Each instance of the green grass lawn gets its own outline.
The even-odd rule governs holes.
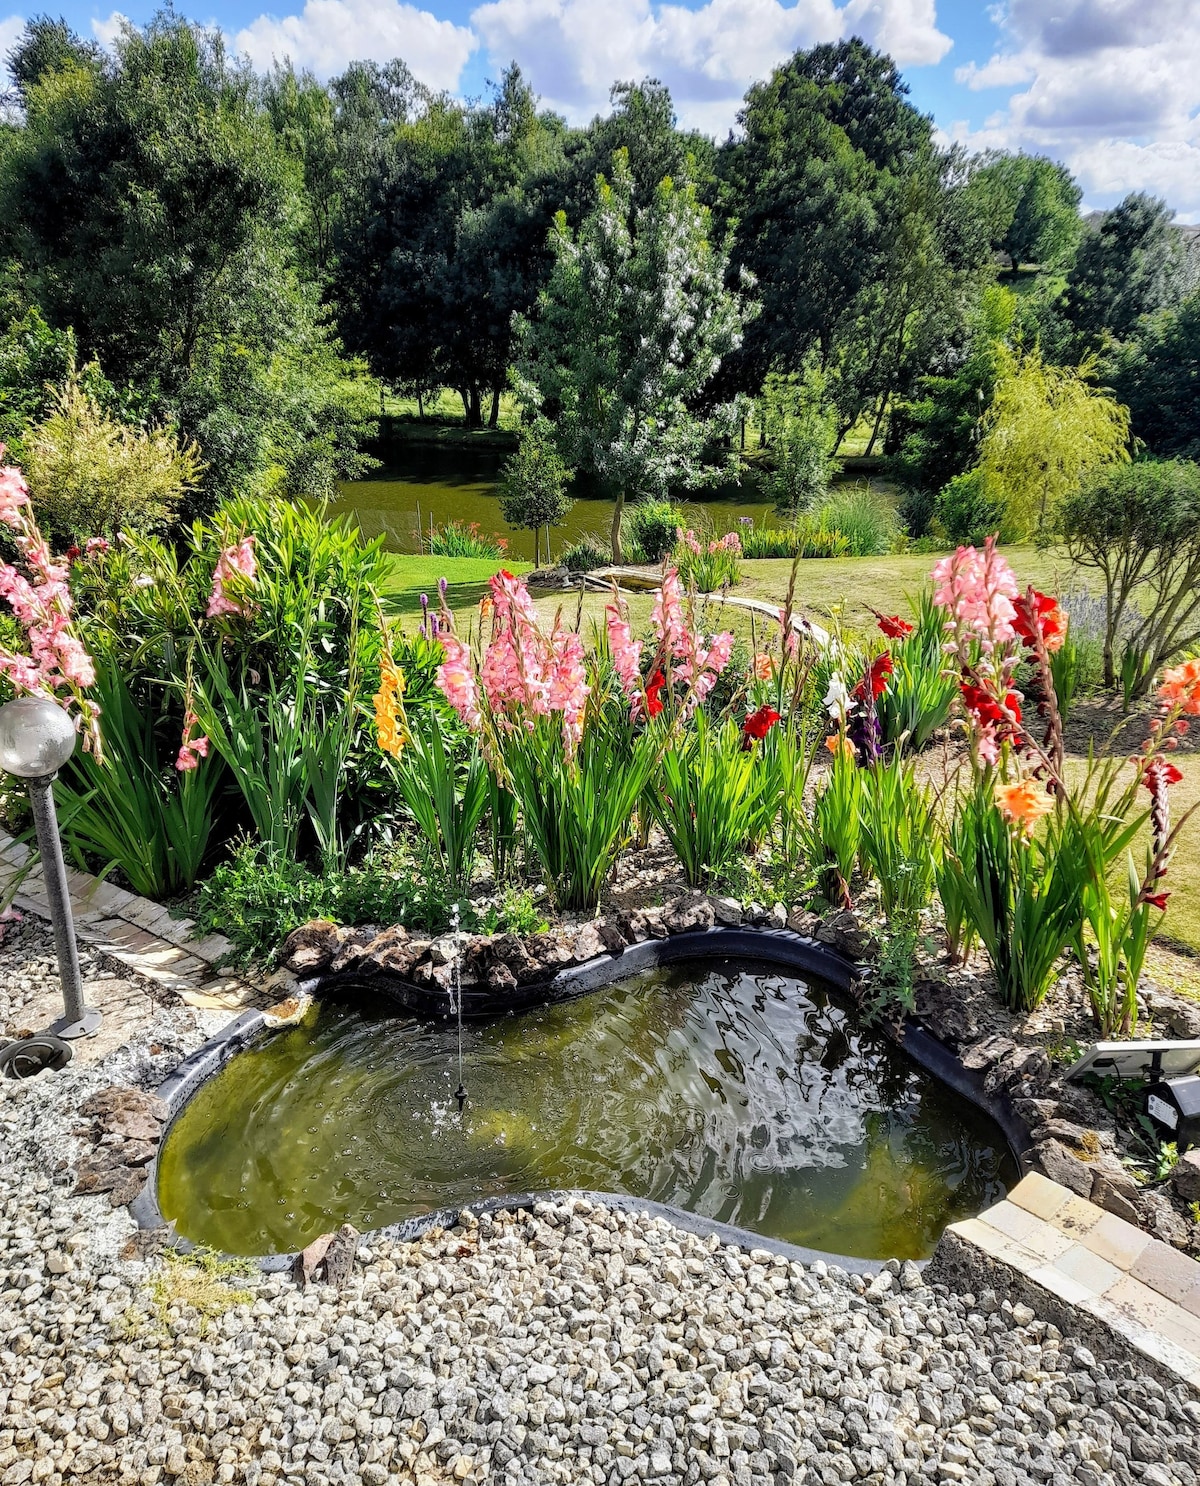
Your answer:
[[[420,613],[420,594],[426,593],[432,606],[437,607],[437,590],[439,578],[445,577],[448,583],[447,602],[456,615],[473,610],[487,591],[487,580],[495,573],[505,568],[518,574],[528,571],[531,565],[500,558],[448,558],[436,556],[389,554],[390,569],[381,594],[387,613],[402,618]]]

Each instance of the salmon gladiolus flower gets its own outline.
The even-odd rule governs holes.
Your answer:
[[[1053,800],[1034,781],[1026,779],[1014,784],[998,785],[996,791],[996,802],[1006,820],[1026,834],[1031,833],[1038,820],[1053,809]]]

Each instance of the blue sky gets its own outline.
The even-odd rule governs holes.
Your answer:
[[[932,114],[943,137],[973,147],[1025,148],[1063,159],[1080,178],[1087,207],[1108,206],[1133,189],[1164,195],[1184,221],[1200,218],[1200,0],[958,0],[507,0],[198,0],[178,5],[191,18],[220,27],[260,67],[285,54],[324,78],[356,58],[402,56],[424,82],[462,94],[477,96],[511,59],[519,60],[545,102],[581,123],[603,106],[612,80],[655,75],[669,83],[682,121],[722,137],[732,125],[745,86],[799,46],[858,33],[897,58],[917,105]],[[80,32],[109,42],[124,15],[139,23],[156,7],[69,0],[60,10]],[[26,15],[60,5],[6,8],[0,0],[0,47],[11,44]]]

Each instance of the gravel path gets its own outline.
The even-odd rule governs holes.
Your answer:
[[[1200,1483],[1200,1402],[1114,1364],[1106,1367],[1023,1307],[925,1286],[915,1266],[888,1265],[874,1281],[696,1239],[657,1219],[608,1212],[583,1203],[484,1218],[412,1245],[372,1244],[343,1288],[298,1289],[289,1277],[199,1272],[185,1263],[129,1257],[132,1223],[102,1198],[71,1196],[75,1109],[86,1095],[114,1081],[152,1087],[205,1034],[190,1011],[158,1007],[146,1031],[99,1065],[0,1089],[0,1486],[94,1482],[323,1486],[344,1483],[714,1481],[723,1486],[787,1486],[793,1482],[1144,1482],[1151,1486]],[[0,974],[28,974],[35,945],[27,932],[0,948]]]

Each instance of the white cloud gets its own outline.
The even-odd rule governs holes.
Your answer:
[[[247,55],[259,70],[286,58],[324,78],[333,75],[355,60],[403,58],[418,79],[434,89],[455,89],[462,69],[478,42],[471,31],[400,0],[306,0],[302,12],[281,17],[263,13],[233,37],[234,50]]]
[[[974,60],[956,71],[957,80],[974,89],[1015,85],[1006,108],[973,133],[958,126],[951,132],[966,143],[1044,152],[1066,161],[1085,189],[1085,205],[1111,201],[1135,189],[1162,194],[1182,216],[1200,216],[1200,35],[1195,0],[1010,0],[999,19],[1010,45],[979,66]]]
[[[9,78],[9,71],[3,64],[3,59],[16,45],[16,40],[25,29],[25,18],[21,15],[9,15],[0,22],[0,77],[5,84]]]
[[[655,75],[669,86],[683,124],[720,134],[731,126],[749,83],[764,77],[794,50],[855,33],[891,53],[902,66],[937,62],[952,44],[936,27],[935,0],[850,0],[840,11],[832,0],[710,0],[696,9],[644,0],[486,0],[470,17],[496,68],[515,57],[549,105],[580,122],[604,107],[613,81]]]
[[[105,18],[93,18],[91,25],[93,36],[104,48],[111,50],[123,29],[128,23],[127,17],[119,11],[114,10]]]

